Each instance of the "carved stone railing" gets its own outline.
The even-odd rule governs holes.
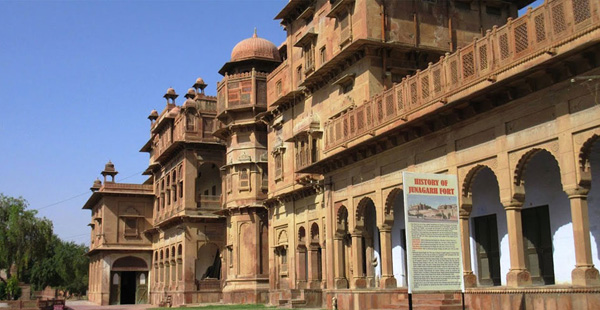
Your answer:
[[[199,209],[207,211],[208,210],[218,210],[221,208],[220,204],[221,200],[221,196],[219,195],[199,195],[197,201],[197,206]]]
[[[102,185],[102,190],[111,191],[111,190],[116,191],[127,191],[152,194],[153,193],[153,189],[152,185],[141,184],[121,183],[117,183],[107,182]]]
[[[394,122],[406,122],[409,115],[439,102],[446,102],[447,98],[460,92],[472,85],[486,80],[495,81],[497,76],[526,61],[544,53],[553,54],[552,48],[563,43],[569,38],[587,33],[592,29],[600,27],[600,3],[592,0],[547,0],[544,4],[516,19],[509,18],[507,24],[488,30],[485,36],[458,50],[441,58],[438,63],[429,65],[427,69],[418,72],[413,76],[408,76],[391,88],[375,96],[360,106],[329,121],[325,126],[325,152],[365,135],[374,134],[376,130]]]

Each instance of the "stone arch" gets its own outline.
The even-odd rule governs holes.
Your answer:
[[[278,245],[285,244],[288,242],[288,239],[286,230],[281,230],[278,236],[277,243]]]
[[[160,251],[160,260],[162,261],[164,257],[164,253],[162,249]]]
[[[355,227],[356,228],[363,228],[365,223],[365,213],[366,209],[370,202],[374,205],[374,204],[373,200],[369,197],[363,197],[359,202],[356,209],[355,220],[356,218]]]
[[[557,158],[553,152],[546,149],[540,148],[533,148],[527,152],[523,155],[522,155],[517,164],[514,171],[514,186],[523,186],[524,182],[525,172],[529,163],[534,156],[542,152],[547,152],[553,157],[557,164],[560,171],[560,164],[557,159]]]
[[[462,183],[462,191],[459,204],[460,204],[459,212],[461,216],[469,216],[472,210],[473,200],[472,202],[473,186],[474,182],[479,174],[486,169],[489,169],[497,178],[496,174],[492,168],[487,165],[477,164],[469,170]]]
[[[311,237],[311,243],[316,244],[314,243],[319,243],[320,239],[319,234],[319,227],[317,223],[313,223],[311,226],[311,231],[310,229]]]
[[[594,146],[596,142],[600,140],[600,136],[593,134],[590,138],[585,141],[582,146],[579,153],[579,177],[577,181],[579,186],[581,186],[589,190],[591,188],[592,176],[590,157]]]
[[[306,241],[306,231],[304,227],[305,226],[300,226],[297,233],[299,245],[304,245]]]
[[[172,259],[175,258],[175,252],[176,254],[175,250],[175,246],[172,246],[171,249],[171,257]]]
[[[178,247],[178,257],[181,258],[182,256],[182,244],[179,244]]]
[[[116,271],[148,271],[148,265],[144,259],[138,257],[132,256],[127,256],[116,259],[111,266],[111,270]]]
[[[393,224],[394,218],[394,202],[398,196],[399,195],[403,195],[403,189],[401,188],[394,188],[388,195],[385,201],[384,214],[384,224],[391,226]]]
[[[593,134],[590,138],[585,141],[582,146],[579,153],[579,169],[582,171],[589,171],[590,169],[590,157],[593,146],[600,138],[597,134]]]
[[[465,177],[463,181],[462,190],[462,196],[464,197],[468,197],[472,195],[472,189],[473,183],[479,173],[486,168],[487,168],[493,171],[489,166],[480,164],[477,164],[477,165],[471,168]]]
[[[560,267],[565,264],[575,263],[574,252],[562,250],[573,245],[573,241],[564,241],[573,239],[573,229],[571,221],[570,202],[568,197],[564,190],[563,177],[558,159],[551,151],[545,148],[534,148],[527,151],[520,159],[516,168],[513,198],[516,202],[516,207],[520,208],[521,223],[525,255],[525,265],[531,274],[531,278],[534,284],[547,285],[570,280],[570,271]]]
[[[343,205],[341,205],[338,209],[337,214],[337,218],[336,222],[337,224],[336,231],[339,233],[344,233],[348,231],[348,212],[347,208]]]

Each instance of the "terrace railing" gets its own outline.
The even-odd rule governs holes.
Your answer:
[[[548,0],[537,8],[528,10],[526,14],[514,20],[509,18],[507,24],[487,31],[486,35],[451,54],[447,54],[434,64],[430,63],[428,68],[418,72],[413,76],[408,76],[391,88],[373,97],[362,105],[329,121],[325,126],[325,152],[369,133],[374,134],[376,130],[394,122],[406,122],[409,115],[438,102],[446,102],[447,98],[471,86],[484,80],[494,81],[496,76],[527,60],[545,53],[553,54],[552,47],[565,42],[572,37],[582,35],[600,26],[600,2],[596,0]]]

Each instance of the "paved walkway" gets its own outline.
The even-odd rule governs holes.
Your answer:
[[[119,305],[103,306],[99,306],[91,302],[82,300],[81,301],[73,300],[75,301],[67,300],[66,302],[66,306],[71,309],[76,310],[97,310],[95,309],[104,310],[143,310],[156,307],[148,304],[128,305]]]

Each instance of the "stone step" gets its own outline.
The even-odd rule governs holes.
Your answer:
[[[455,293],[422,293],[420,294],[412,294],[412,298],[413,302],[416,300],[424,300],[422,299],[431,300],[452,299],[455,299]]]
[[[292,299],[290,302],[291,308],[305,308],[306,304],[306,300],[302,299]]]

